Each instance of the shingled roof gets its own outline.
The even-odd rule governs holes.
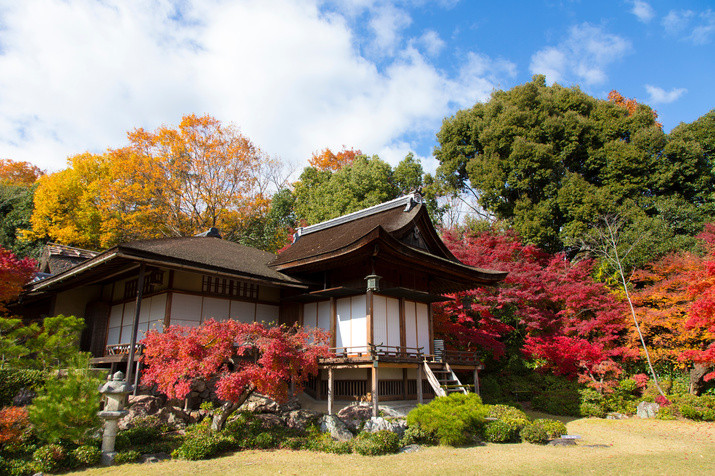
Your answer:
[[[113,272],[138,262],[208,273],[216,273],[239,278],[255,280],[277,285],[306,287],[301,281],[280,272],[267,265],[275,258],[274,254],[215,237],[177,237],[171,238],[135,241],[118,245],[103,252],[90,259],[64,271],[28,285],[29,291],[35,291],[65,284],[76,278],[86,279],[91,275],[99,275],[110,270]]]
[[[269,264],[278,270],[289,273],[312,270],[342,262],[349,257],[364,254],[367,248],[373,249],[370,253],[377,253],[376,248],[382,256],[392,255],[394,259],[401,259],[404,264],[411,262],[413,266],[428,267],[446,280],[453,279],[460,283],[444,287],[445,292],[468,289],[480,284],[495,284],[503,279],[507,273],[471,267],[462,263],[447,249],[434,228],[419,194],[415,193],[360,211],[298,230],[294,243]]]

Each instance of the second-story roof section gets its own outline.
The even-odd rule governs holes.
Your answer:
[[[41,255],[39,268],[40,272],[52,275],[57,274],[96,256],[99,252],[74,247],[55,243],[47,243]]]
[[[306,287],[302,282],[268,266],[269,262],[276,258],[274,254],[218,238],[208,237],[179,237],[137,241],[121,244],[109,249],[86,261],[60,273],[28,285],[26,289],[30,293],[64,286],[72,282],[89,282],[105,275],[143,263],[175,269],[182,269],[202,273],[210,273],[262,282],[266,284],[281,286]]]
[[[419,193],[413,193],[378,205],[300,229],[295,233],[293,244],[282,252],[270,265],[279,270],[290,269],[292,263],[302,262],[307,259],[318,260],[342,249],[348,246],[377,227],[381,227],[395,238],[401,239],[416,233],[420,235],[422,246],[431,253],[456,262],[455,258],[439,238],[430,221]]]

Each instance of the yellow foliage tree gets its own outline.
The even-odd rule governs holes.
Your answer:
[[[270,202],[268,185],[281,163],[269,157],[232,126],[224,126],[212,116],[187,115],[176,128],[162,126],[152,133],[140,128],[128,133],[129,145],[100,155],[84,154],[70,158],[67,169],[42,179],[36,195],[30,236],[47,238],[63,243],[92,248],[105,248],[120,242],[138,239],[191,235],[216,226],[228,238],[239,235],[244,222],[257,215],[265,214]]]

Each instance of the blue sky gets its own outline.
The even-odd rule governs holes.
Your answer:
[[[0,158],[27,160],[52,171],[64,168],[68,156],[123,146],[126,132],[136,127],[153,129],[162,124],[177,124],[184,113],[210,114],[237,127],[267,153],[303,168],[312,152],[328,147],[338,149],[343,145],[379,155],[394,165],[411,150],[429,171],[437,166],[431,155],[442,119],[478,101],[486,101],[494,89],[508,89],[540,73],[564,86],[577,86],[593,96],[604,98],[611,89],[655,107],[667,132],[680,122],[691,122],[715,107],[715,3],[703,1],[589,1],[327,0],[103,0],[0,0]]]

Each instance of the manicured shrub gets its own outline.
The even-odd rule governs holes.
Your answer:
[[[607,412],[605,396],[590,388],[581,390],[581,403],[579,408],[581,416],[588,417],[593,417],[604,418]]]
[[[567,434],[567,430],[566,425],[562,422],[557,420],[549,419],[537,419],[532,422],[532,424],[543,428],[546,432],[549,439],[559,438],[563,435]]]
[[[678,413],[685,418],[701,421],[715,421],[715,396],[708,395],[697,396],[688,394],[688,395],[673,396],[673,405]]]
[[[0,369],[0,407],[12,405],[13,399],[22,389],[26,389],[36,391],[44,385],[45,375],[43,371],[31,369]]]
[[[522,440],[530,443],[537,444],[543,444],[549,441],[549,436],[544,428],[534,423],[530,423],[522,428],[520,432],[520,436]]]
[[[661,407],[658,411],[656,418],[662,420],[675,420],[676,416],[674,415],[673,408],[671,407]]]
[[[437,442],[430,433],[425,432],[418,427],[408,427],[405,431],[402,438],[401,443],[400,441],[401,446],[406,446],[419,443],[422,444],[426,444],[430,445],[438,443]]]
[[[501,420],[497,420],[487,423],[487,424],[484,430],[484,436],[486,441],[494,443],[502,443],[519,442],[519,428],[515,428],[505,421]]]
[[[279,440],[277,436],[269,432],[262,432],[257,435],[254,439],[254,448],[261,449],[268,449],[275,448],[279,445]]]
[[[476,436],[481,434],[489,406],[483,405],[479,396],[473,393],[467,394],[455,393],[445,397],[438,397],[427,405],[420,405],[409,413],[407,417],[408,426],[429,435],[443,445],[457,446],[466,444],[474,440]]]
[[[375,456],[396,453],[400,447],[400,438],[394,433],[387,430],[382,430],[374,433],[362,432],[354,440],[352,444],[353,450],[357,453],[364,456]]]
[[[115,451],[121,451],[129,449],[131,446],[131,441],[128,435],[123,430],[117,433],[115,440]]]
[[[124,464],[138,462],[141,458],[141,452],[134,450],[129,450],[125,451],[118,452],[115,456],[115,464],[119,465]]]
[[[161,431],[159,427],[141,426],[135,426],[121,432],[129,441],[129,446],[143,446],[152,443],[161,437]]]
[[[308,444],[307,438],[303,437],[288,437],[280,442],[279,446],[281,449],[300,450],[306,448]]]
[[[101,459],[101,450],[95,446],[83,445],[85,446],[80,446],[74,449],[71,454],[76,466],[93,466],[99,464]]]
[[[606,410],[603,405],[600,405],[596,403],[589,402],[585,402],[580,405],[580,412],[581,416],[588,417],[593,417],[604,418],[606,415]]]
[[[187,435],[180,447],[172,452],[172,457],[187,460],[198,460],[207,459],[220,453],[226,451],[235,447],[236,441],[232,438],[217,434],[208,434],[198,432]]]
[[[542,392],[532,398],[532,407],[537,410],[553,415],[575,416],[579,416],[579,404],[580,406],[579,394],[569,390],[557,389]]]
[[[34,452],[33,457],[37,470],[43,472],[56,472],[67,467],[69,462],[66,451],[60,444],[49,444],[39,448]]]

